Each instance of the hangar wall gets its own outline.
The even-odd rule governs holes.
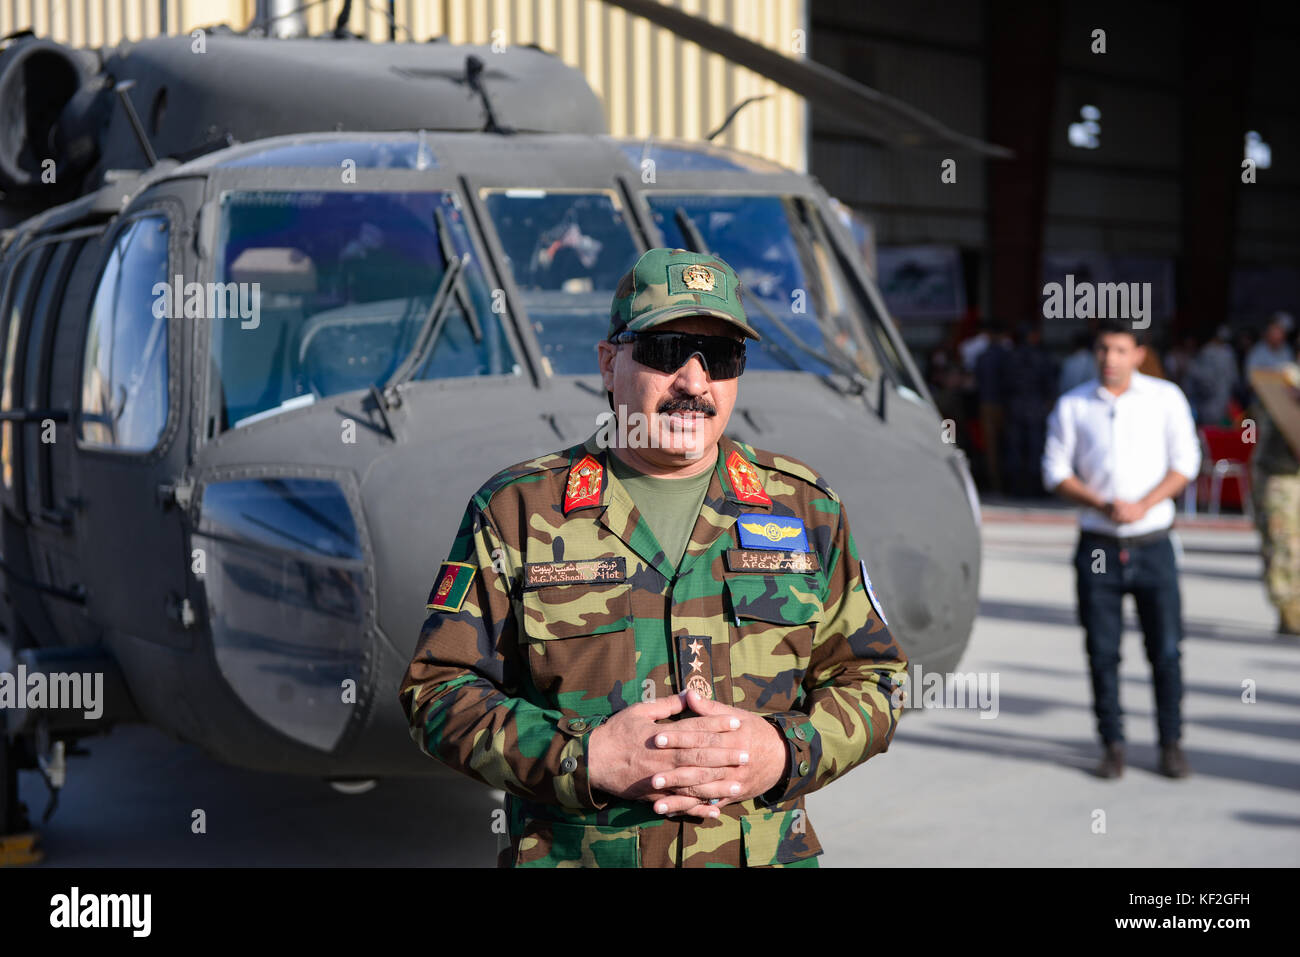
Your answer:
[[[1214,22],[1195,16],[1183,5],[1162,0],[1050,0],[1033,8],[1051,8],[1055,23],[1051,50],[1016,49],[1029,78],[1031,56],[1047,53],[1054,62],[1051,118],[1043,132],[1047,168],[1040,228],[1044,262],[1035,283],[1072,264],[1129,272],[1164,287],[1166,324],[1203,335],[1220,322],[1257,325],[1271,308],[1300,308],[1300,131],[1300,86],[1288,75],[1290,42],[1300,24],[1294,5],[1248,1]],[[884,0],[867,4],[846,0],[818,0],[811,6],[812,58],[929,112],[960,131],[993,140],[990,92],[995,57],[1007,53],[989,24],[1015,20],[1029,9],[1017,0]],[[940,183],[941,153],[886,150],[837,125],[834,117],[813,111],[810,167],[827,188],[872,221],[877,250],[937,246],[953,250],[962,266],[967,308],[1014,323],[1025,315],[998,315],[989,261],[993,219],[1015,211],[990,208],[990,162],[971,157],[958,158],[956,183]],[[940,341],[960,316],[953,311],[943,316],[900,316],[906,337],[917,347]],[[1275,161],[1248,185],[1239,180],[1247,130],[1259,130]],[[1206,270],[1225,270],[1226,302],[1208,309],[1196,280]],[[1210,138],[1231,145],[1226,161],[1213,160],[1210,170],[1223,201],[1211,202],[1201,154]],[[1071,145],[1070,127],[1088,122],[1080,111],[1089,106],[1100,110],[1095,146]],[[1240,96],[1231,95],[1232,69],[1210,63],[1207,50],[1241,69]],[[1106,52],[1093,52],[1095,29],[1105,29]],[[1204,254],[1206,236],[1214,237],[1209,262],[1192,260]],[[1070,330],[1058,327],[1044,331],[1064,341]],[[1227,101],[1217,111],[1209,109],[1221,90]]]

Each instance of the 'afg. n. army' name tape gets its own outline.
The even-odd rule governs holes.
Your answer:
[[[523,577],[524,588],[533,588],[547,585],[581,583],[598,583],[621,582],[626,580],[625,557],[619,556],[609,558],[586,560],[537,563],[525,563]]]
[[[810,551],[795,551],[739,548],[725,550],[725,556],[728,570],[735,572],[788,572],[807,573],[819,571],[818,553]]]

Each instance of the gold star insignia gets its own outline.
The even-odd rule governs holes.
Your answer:
[[[697,658],[702,647],[703,647],[701,643],[696,638],[688,647]]]
[[[692,671],[702,671],[702,661],[697,657],[690,662]]]

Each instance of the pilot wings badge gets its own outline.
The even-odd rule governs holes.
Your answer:
[[[755,548],[808,551],[808,544],[805,526],[801,519],[794,517],[780,516],[763,513],[743,513],[738,517],[739,543],[742,548]]]

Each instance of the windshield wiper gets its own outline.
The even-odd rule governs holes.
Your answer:
[[[834,257],[834,252],[829,238],[822,230],[818,230],[816,237],[812,226],[801,219],[800,215],[789,217],[792,234],[805,250],[810,262],[816,265],[818,245],[822,246],[827,256]],[[835,347],[836,353],[855,370],[864,383],[869,384],[870,380],[863,376],[850,353],[837,343],[832,317],[828,314],[818,316],[824,339]],[[820,300],[829,309],[830,301],[815,268],[809,270],[810,284],[816,286]],[[879,358],[882,353],[879,344],[875,342],[873,332],[868,327],[866,331]],[[880,376],[885,379],[890,378],[881,360]],[[861,327],[861,322],[855,316],[853,320]],[[800,212],[807,208],[800,204]]]
[[[792,329],[755,293],[749,297],[749,301],[755,304],[761,312],[796,348],[830,368],[846,376],[855,385],[854,394],[861,394],[870,383],[852,364],[839,361],[834,357],[804,343]],[[678,206],[675,211],[675,219],[680,230],[694,252],[710,252],[699,230],[683,207]],[[772,350],[782,354],[786,361],[796,370],[805,371],[782,347],[773,342],[766,343]],[[822,378],[839,391],[844,392],[830,378]]]
[[[854,394],[861,394],[871,383],[849,362],[840,359],[835,355],[823,352],[802,342],[783,320],[755,294],[750,297],[750,302],[757,306],[761,313],[788,338],[796,348],[821,362],[830,368],[847,377],[855,385]]]
[[[460,307],[476,343],[483,342],[483,332],[475,314],[459,291],[459,279],[468,259],[468,252],[463,256],[456,255],[448,237],[445,220],[441,210],[434,210],[440,241],[440,247],[446,264],[446,268],[410,352],[384,383],[381,392],[390,405],[394,404],[396,386],[409,380],[431,354],[445,324],[449,306],[454,300]]]
[[[466,296],[463,283],[457,283],[453,288],[458,304],[461,308],[476,344],[483,343],[483,333],[478,318]],[[440,247],[445,262],[449,265],[452,259],[458,258],[442,210],[435,209],[435,221],[437,226]],[[464,258],[468,262],[468,253]]]

